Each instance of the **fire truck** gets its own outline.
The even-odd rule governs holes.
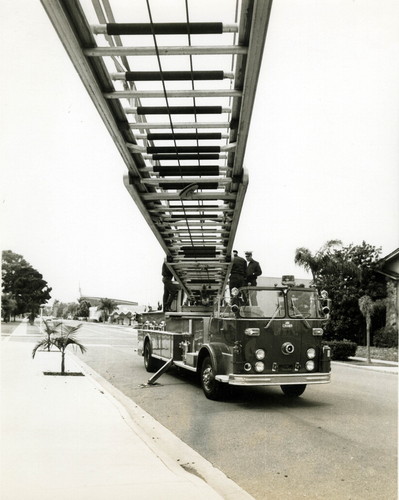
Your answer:
[[[127,167],[123,182],[164,253],[167,269],[182,291],[172,312],[155,312],[147,315],[139,332],[139,352],[143,354],[147,370],[155,370],[158,361],[165,362],[158,376],[172,364],[199,373],[206,396],[216,399],[227,385],[280,385],[286,394],[299,395],[308,384],[329,382],[329,349],[321,344],[325,319],[316,290],[297,287],[287,281],[273,288],[247,287],[237,290],[228,299],[224,296],[232,266],[231,255],[248,184],[250,168],[243,166],[272,6],[272,0],[242,0],[212,3],[175,0],[127,2],[123,0],[40,0],[115,146],[120,159]],[[261,168],[267,185],[273,189],[273,167],[263,155],[252,167]],[[258,129],[258,139],[263,143],[266,139]],[[263,84],[262,92],[273,92]],[[132,232],[138,222],[132,220]]]
[[[205,396],[210,399],[218,399],[224,395],[227,386],[280,386],[285,395],[295,397],[301,395],[308,384],[322,384],[330,382],[330,348],[322,342],[324,327],[328,319],[330,305],[325,293],[321,297],[315,288],[296,287],[293,277],[283,277],[281,286],[269,287],[246,287],[232,290],[231,298],[217,298],[212,306],[180,306],[180,311],[163,313],[156,312],[143,314],[138,334],[138,353],[143,356],[146,370],[150,372],[158,370],[154,377],[149,379],[149,383],[154,383],[157,378],[172,365],[198,374]]]

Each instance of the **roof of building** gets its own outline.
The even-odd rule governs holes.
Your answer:
[[[98,297],[83,295],[81,295],[80,299],[86,300],[91,303],[92,306],[95,306],[99,304],[102,299],[104,299],[104,297]],[[121,299],[116,299],[108,297],[106,298],[110,300],[111,300],[117,304],[118,305],[126,305],[137,306],[138,302],[133,301],[129,301]]]
[[[396,281],[399,280],[399,247],[389,254],[378,261],[380,268],[378,272]]]
[[[259,276],[257,279],[257,285],[260,286],[271,287],[278,286],[282,286],[282,277],[273,277]],[[295,278],[295,283],[297,286],[302,285],[306,286],[304,287],[309,287],[312,281],[313,280],[309,279]]]

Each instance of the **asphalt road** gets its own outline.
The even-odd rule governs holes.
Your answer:
[[[136,353],[137,335],[131,328],[84,324],[78,338],[88,349],[86,354],[80,356],[87,364],[257,499],[327,499],[392,500],[397,498],[397,375],[341,364],[333,364],[332,384],[308,387],[302,397],[295,400],[287,399],[278,388],[235,389],[226,401],[216,402],[207,400],[193,375],[173,369],[161,377],[156,386],[145,386],[150,375],[144,370],[143,359]]]

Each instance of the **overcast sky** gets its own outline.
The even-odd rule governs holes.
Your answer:
[[[274,0],[245,161],[250,182],[234,246],[240,253],[251,248],[266,277],[291,273],[304,278],[307,274],[293,263],[295,248],[304,246],[315,252],[329,239],[341,239],[345,244],[366,242],[381,248],[384,256],[398,247],[399,239],[399,2],[392,0]],[[2,247],[23,255],[44,277],[53,289],[52,298],[67,301],[77,300],[80,286],[84,294],[124,299],[155,305],[162,296],[160,269],[164,254],[123,185],[122,178],[126,168],[73,67],[39,1],[25,0],[3,0],[1,39],[1,225]],[[200,1],[206,10],[214,2]]]

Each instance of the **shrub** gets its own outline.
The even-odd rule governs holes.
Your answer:
[[[395,327],[391,326],[386,326],[374,332],[373,337],[373,342],[374,346],[379,347],[387,347],[385,348],[394,347],[398,347],[398,333]]]
[[[323,345],[328,345],[331,349],[331,360],[345,360],[349,357],[356,356],[357,344],[354,342],[346,340],[338,341],[337,339],[332,341],[324,342]]]

